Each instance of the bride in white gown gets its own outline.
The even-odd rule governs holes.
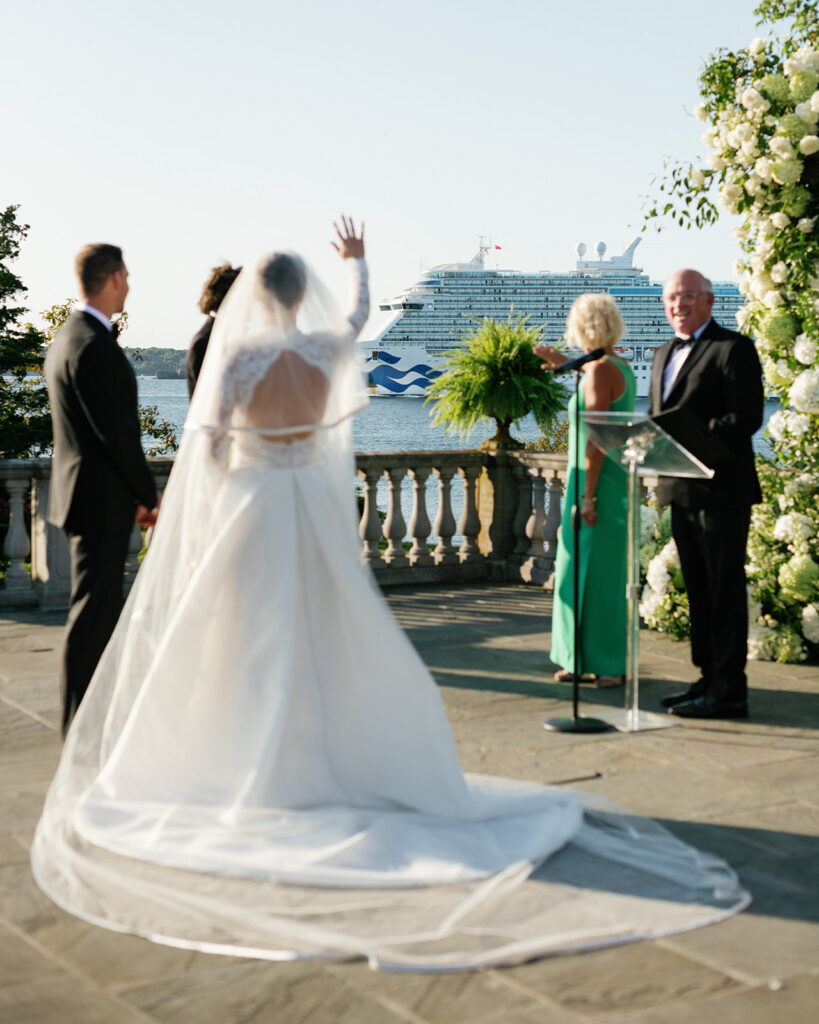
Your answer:
[[[666,934],[715,921],[747,905],[747,895],[726,863],[691,848],[651,821],[596,805],[572,791],[463,774],[437,687],[359,561],[349,417],[367,402],[353,344],[369,312],[363,237],[344,219],[337,247],[353,273],[354,311],[345,321],[301,259],[292,253],[271,253],[243,271],[220,310],[150,551],[71,730],[35,836],[31,862],[39,885],[65,909],[91,922],[178,946],[274,959],[365,956],[378,967],[432,970],[472,967]]]

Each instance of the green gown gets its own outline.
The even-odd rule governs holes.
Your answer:
[[[627,473],[607,456],[603,461],[596,489],[597,526],[590,527],[581,521],[579,580],[580,632],[579,671],[600,676],[624,675],[626,658],[626,602],[625,597],[627,542]],[[583,387],[569,402],[569,466],[557,553],[552,623],[551,662],[572,672],[574,668],[573,566],[574,546],[572,519],[575,474],[579,472],[579,496],[584,495],[587,429],[581,418],[579,430],[579,470],[574,461],[575,441],[574,421],[575,403],[580,400],[580,412],[585,411]],[[635,377],[628,364],[618,360],[617,365],[624,377],[625,387],[623,395],[611,404],[610,411],[633,411],[636,391]]]

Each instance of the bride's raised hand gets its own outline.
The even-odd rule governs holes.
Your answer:
[[[353,219],[342,214],[341,218],[342,228],[334,221],[333,224],[340,244],[334,241],[330,243],[340,254],[343,259],[358,259],[364,257],[364,222],[361,221],[360,232],[357,236]]]

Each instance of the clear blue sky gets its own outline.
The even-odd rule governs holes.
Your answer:
[[[399,4],[383,0],[219,0],[143,0],[128,4],[111,0],[6,0],[2,17],[0,206],[21,203],[20,217],[32,227],[17,269],[30,290],[26,302],[34,312],[77,293],[72,271],[74,253],[88,240],[122,244],[131,273],[129,345],[185,347],[201,320],[196,305],[209,266],[227,259],[236,264],[277,246],[297,247],[336,291],[345,294],[344,273],[328,244],[331,220],[343,210],[365,218],[375,301],[413,282],[421,265],[472,257],[483,233],[499,245],[498,266],[531,271],[571,269],[576,243],[606,241],[612,254],[638,235],[652,176],[661,171],[664,158],[703,156],[702,125],[692,117],[698,71],[715,48],[746,45],[755,34],[752,0],[691,0],[681,7],[650,0],[528,0],[416,0]],[[737,250],[728,216],[716,228],[698,233],[649,230],[638,250],[638,262],[656,279],[683,265],[694,265],[713,278],[729,279]]]

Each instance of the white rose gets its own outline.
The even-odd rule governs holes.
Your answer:
[[[810,218],[804,217],[799,220],[797,226],[799,231],[807,234],[813,231],[815,220],[814,218]]]
[[[710,168],[716,171],[720,171],[727,167],[726,161],[720,156],[716,154],[711,154],[708,158],[708,163]]]
[[[774,310],[783,304],[784,300],[780,292],[774,289],[770,289],[762,298],[762,300],[767,309]]]
[[[807,102],[813,112],[819,114],[819,89],[812,94],[811,98]]]
[[[746,306],[741,306],[736,312],[735,316],[738,327],[742,330],[744,327],[750,315],[750,309]]]
[[[705,186],[705,174],[700,168],[696,168],[691,171],[690,178],[692,185],[697,188]]]
[[[767,421],[767,429],[771,436],[777,441],[781,442],[785,440],[787,435],[787,422],[785,418],[784,411],[780,410],[772,414]]]
[[[802,154],[807,156],[819,151],[819,136],[815,135],[806,135],[799,141],[799,149]]]
[[[759,37],[755,37],[749,45],[749,52],[752,54],[756,54],[762,52],[765,48],[765,40]]]
[[[762,300],[766,294],[773,290],[773,283],[770,278],[766,273],[758,273],[752,275],[750,286],[751,293],[757,299]]]
[[[780,261],[771,268],[770,272],[770,276],[773,281],[778,284],[784,283],[787,279],[788,275],[788,267],[784,262]]]
[[[758,177],[763,180],[769,180],[771,176],[773,165],[771,160],[766,157],[761,157],[755,162],[754,171]]]
[[[805,639],[814,644],[819,644],[819,607],[815,604],[806,604],[801,613],[802,631]]]
[[[801,334],[795,340],[793,350],[794,357],[801,363],[805,365],[812,365],[816,359],[817,353],[817,344],[805,334]]]
[[[713,149],[716,147],[716,142],[718,135],[718,130],[713,126],[708,127],[702,135],[702,140],[708,148]]]
[[[698,103],[694,108],[694,115],[696,119],[702,122],[706,121],[708,117],[708,114],[706,106],[704,103]]]
[[[770,216],[770,221],[774,228],[779,231],[787,227],[790,223],[790,219],[785,213],[778,211]]]
[[[742,190],[737,184],[727,183],[720,188],[720,196],[723,202],[727,205],[731,205],[736,203],[741,199],[743,194]]]

